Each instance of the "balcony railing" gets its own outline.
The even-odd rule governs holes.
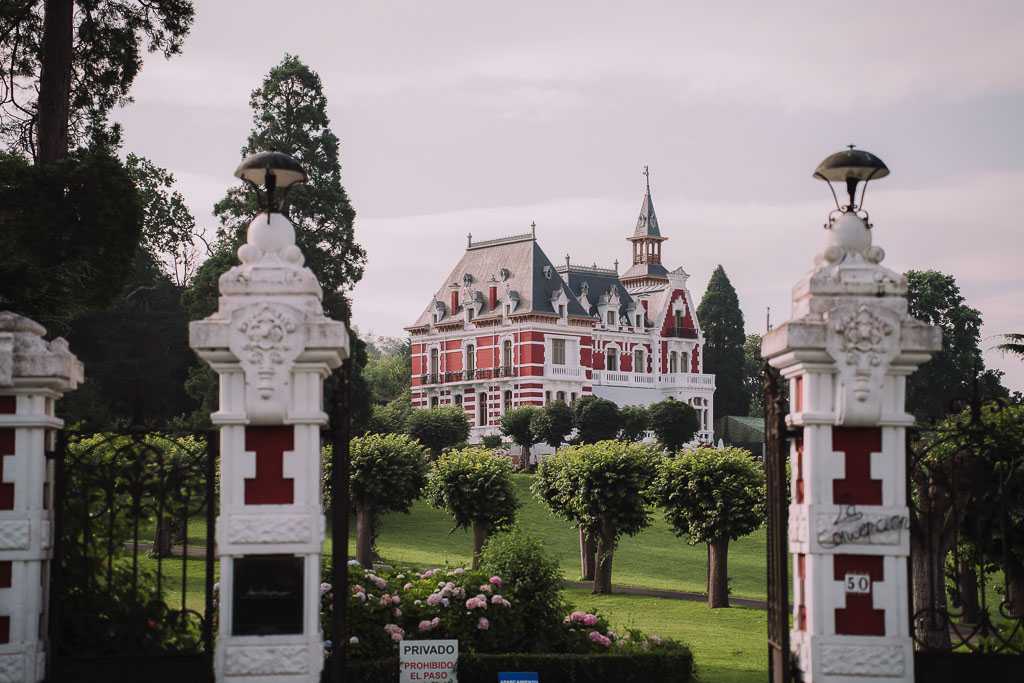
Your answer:
[[[606,370],[592,372],[593,381],[594,385],[640,387],[671,386],[682,388],[715,388],[715,375],[681,373],[661,375],[660,379],[656,374],[644,373],[636,373]]]
[[[694,329],[678,327],[670,327],[667,331],[665,336],[689,339],[697,339],[697,331]]]
[[[582,379],[586,377],[586,368],[579,366],[555,365],[545,365],[545,377],[564,379]]]
[[[517,376],[517,368],[508,366],[502,366],[495,368],[478,368],[440,373],[426,373],[421,376],[421,385],[442,384],[447,384],[470,381],[492,379]]]

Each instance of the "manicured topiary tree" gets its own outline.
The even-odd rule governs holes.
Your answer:
[[[350,499],[356,512],[356,559],[365,568],[372,569],[372,551],[374,522],[376,515],[386,512],[408,512],[412,501],[419,498],[426,481],[425,448],[409,436],[397,434],[373,435],[351,439],[350,448]]]
[[[580,399],[572,406],[573,422],[578,431],[575,443],[596,443],[600,441],[613,439],[617,437],[622,426],[622,417],[618,407],[613,401],[593,396],[587,396]]]
[[[455,524],[452,531],[458,528],[474,528],[473,569],[477,568],[479,553],[488,535],[497,530],[511,527],[520,504],[517,498],[511,469],[507,459],[501,458],[482,448],[468,448],[463,450],[445,453],[433,464],[425,494],[426,501],[433,507],[445,510],[454,518]]]
[[[627,441],[639,441],[643,439],[645,434],[650,428],[650,414],[647,407],[639,406],[622,406],[621,411],[623,421],[621,433],[621,438]]]
[[[523,449],[523,459],[528,462],[530,448],[538,441],[531,428],[531,422],[534,415],[538,412],[538,407],[531,405],[523,405],[504,412],[500,421],[500,433],[509,437]]]
[[[539,410],[533,414],[531,421],[531,428],[537,441],[546,443],[556,449],[563,444],[573,429],[572,409],[563,401],[554,401],[546,404]]]
[[[651,501],[650,487],[657,467],[658,455],[654,448],[647,445],[606,440],[602,442],[566,447],[541,463],[533,490],[552,512],[579,526],[587,537],[597,540],[598,561],[594,576],[594,593],[611,594],[612,552],[621,534],[634,535],[649,525],[650,517],[648,506]]]
[[[671,452],[676,452],[684,445],[693,439],[699,427],[698,417],[693,407],[684,402],[670,398],[654,404],[649,407],[650,423],[656,437],[661,445]]]
[[[717,449],[701,447],[664,459],[660,464],[653,488],[657,504],[663,508],[666,520],[678,536],[687,536],[689,544],[708,543],[708,607],[728,607],[728,593],[727,554],[729,541],[739,539],[761,526],[765,516],[765,476],[746,450],[738,448]]]
[[[432,455],[437,456],[446,448],[450,448],[466,441],[469,435],[470,425],[466,412],[461,407],[455,406],[444,407],[412,411],[406,423],[406,430],[409,435],[418,440],[423,445],[431,450]]]

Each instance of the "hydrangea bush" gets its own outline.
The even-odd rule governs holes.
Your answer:
[[[514,592],[501,576],[461,568],[417,570],[365,570],[356,563],[349,563],[349,585],[342,594],[346,600],[349,656],[358,659],[397,657],[398,642],[407,639],[458,639],[461,653],[504,653],[520,649],[523,645],[522,618],[529,605],[509,597]],[[624,652],[662,647],[680,647],[674,643],[633,630],[623,634],[615,633],[603,617],[592,613],[572,612],[563,619],[557,632],[545,634],[550,649],[573,654]],[[331,637],[331,617],[337,593],[329,583],[321,586],[321,622],[329,652]]]

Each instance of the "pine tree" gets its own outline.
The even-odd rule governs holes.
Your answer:
[[[308,183],[289,189],[284,209],[295,226],[297,243],[305,256],[307,266],[313,271],[324,290],[324,308],[328,317],[341,319],[346,309],[344,291],[361,279],[366,252],[354,242],[353,227],[355,212],[341,183],[341,168],[339,160],[339,141],[330,128],[321,78],[297,57],[286,55],[282,62],[271,69],[260,88],[252,92],[250,101],[254,126],[242,151],[242,157],[261,151],[276,150],[294,157],[308,173]],[[255,194],[247,187],[239,186],[230,190],[213,208],[221,223],[220,237],[235,246],[243,241],[248,224],[258,211]]]
[[[702,349],[704,356],[703,367],[705,373],[716,375],[716,391],[714,397],[714,413],[719,416],[735,415],[746,416],[749,410],[749,396],[744,386],[744,344],[746,340],[744,332],[744,321],[736,292],[722,266],[718,265],[712,274],[705,293],[697,310],[697,314],[705,339]]]

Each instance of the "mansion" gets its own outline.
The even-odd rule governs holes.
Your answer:
[[[654,209],[648,182],[636,228],[627,240],[632,243],[632,266],[621,276],[616,268],[576,266],[568,260],[556,267],[536,242],[535,226],[527,234],[474,242],[471,235],[464,254],[414,324],[405,329],[411,334],[413,409],[455,405],[465,408],[472,424],[471,442],[496,432],[503,412],[525,404],[540,406],[557,399],[569,403],[590,394],[624,405],[647,405],[672,397],[693,405],[699,417],[699,440],[712,440],[714,375],[703,374],[702,334],[683,268],[668,271],[662,264],[662,237]]]

